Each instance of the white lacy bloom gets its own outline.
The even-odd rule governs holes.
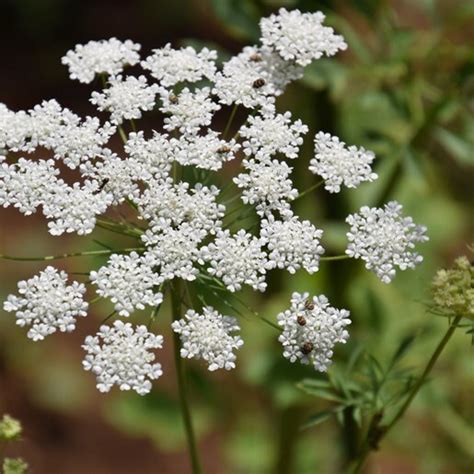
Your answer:
[[[111,121],[117,124],[121,124],[123,120],[138,119],[142,117],[142,111],[148,111],[153,109],[155,105],[155,97],[160,87],[156,84],[148,85],[145,76],[142,75],[138,77],[130,76],[123,79],[122,76],[112,77],[109,80],[109,87],[101,93],[94,91],[91,96],[90,102],[97,106],[98,110],[103,111],[107,111],[111,113]]]
[[[269,260],[274,263],[277,268],[286,268],[290,273],[294,274],[298,269],[302,267],[311,274],[319,270],[319,257],[325,252],[320,243],[323,231],[318,229],[307,220],[301,221],[296,217],[283,221],[274,220],[271,216],[268,220],[264,219],[261,223],[261,237],[265,241],[269,251]]]
[[[211,307],[203,307],[203,314],[199,314],[193,310],[188,310],[184,318],[173,322],[172,327],[175,333],[179,334],[182,346],[180,351],[181,357],[186,358],[204,359],[208,364],[208,370],[213,371],[223,368],[227,370],[235,368],[235,363],[236,357],[233,351],[240,348],[244,343],[240,336],[230,334],[241,329],[240,328],[235,317],[223,316]]]
[[[298,10],[288,11],[282,7],[277,14],[273,14],[266,18],[262,18],[260,22],[262,45],[274,49],[282,58],[288,61],[293,61],[302,66],[308,66],[314,59],[318,59],[325,54],[327,56],[333,56],[340,50],[344,50],[348,47],[342,36],[334,34],[334,30],[322,24],[326,17],[322,12],[308,13],[302,13]]]
[[[95,41],[91,41],[84,45],[77,45],[74,50],[69,50],[62,59],[62,63],[69,68],[70,78],[85,83],[89,83],[93,81],[96,74],[104,73],[110,75],[116,75],[122,72],[124,66],[137,64],[140,58],[138,52],[142,46],[129,40],[123,42],[115,38],[110,38],[109,40]]]
[[[240,145],[233,139],[226,141],[219,138],[219,133],[211,130],[204,135],[184,135],[178,140],[174,141],[174,147],[175,158],[177,162],[184,166],[191,165],[204,169],[216,171],[222,168],[224,162],[234,160],[236,152],[240,149]]]
[[[293,362],[299,360],[304,364],[312,363],[317,371],[326,372],[330,364],[335,343],[345,343],[350,335],[345,327],[350,324],[349,311],[343,309],[339,310],[330,306],[327,299],[324,295],[308,298],[308,293],[301,294],[296,292],[292,294],[291,308],[278,315],[278,323],[283,329],[283,333],[278,337],[284,348],[283,356]]]
[[[152,76],[159,80],[163,86],[170,87],[180,82],[196,82],[204,77],[212,81],[216,70],[215,61],[217,58],[217,52],[204,47],[199,53],[191,46],[179,49],[173,49],[169,43],[165,47],[153,50],[153,54],[140,63],[144,69],[150,70]]]
[[[159,223],[143,234],[142,239],[148,248],[146,255],[154,267],[159,267],[158,272],[162,280],[170,280],[176,277],[189,281],[195,280],[198,271],[194,266],[195,262],[199,259],[200,255],[199,247],[203,240],[206,236],[206,232],[201,229],[197,229],[188,223],[183,223],[176,229],[171,226],[171,221],[162,219]]]
[[[24,111],[15,112],[11,110],[4,104],[0,102],[0,150],[23,151],[30,151],[34,150],[35,144],[29,144],[29,138],[31,130],[31,117]]]
[[[96,181],[87,181],[82,185],[75,182],[71,187],[65,183],[60,181],[51,191],[43,204],[43,212],[46,218],[53,220],[48,223],[49,232],[53,235],[76,232],[80,235],[85,235],[92,232],[96,223],[96,217],[104,213],[113,201],[113,195],[105,190],[100,190],[100,184]]]
[[[347,147],[346,144],[337,137],[323,132],[318,132],[315,137],[315,150],[316,156],[310,162],[309,170],[315,174],[321,175],[325,182],[325,189],[334,193],[340,191],[342,183],[349,188],[355,188],[362,182],[367,181],[371,182],[378,178],[377,174],[372,172],[371,165],[375,157],[373,152],[366,150],[362,147],[351,146]]]
[[[9,165],[0,159],[0,206],[7,207],[12,205],[25,215],[29,215],[35,212],[37,207],[45,203],[48,198],[56,189],[59,181],[57,177],[59,170],[55,168],[55,164],[53,160],[48,160],[32,161],[20,158],[17,163]]]
[[[243,148],[246,155],[255,155],[260,159],[268,157],[278,152],[283,154],[288,158],[292,159],[297,158],[299,149],[303,142],[302,135],[308,132],[308,127],[298,120],[291,124],[291,113],[287,112],[283,114],[260,116],[249,116],[247,121],[248,125],[244,124],[239,130],[239,134],[248,140],[243,142]]]
[[[292,170],[285,162],[280,162],[276,160],[269,161],[244,160],[243,165],[249,173],[242,173],[232,180],[243,190],[242,195],[242,201],[247,204],[256,205],[257,213],[261,216],[266,215],[271,211],[278,211],[283,216],[288,217],[292,215],[289,202],[298,197],[298,191],[293,188],[293,184],[289,176]]]
[[[156,306],[160,305],[163,300],[163,295],[159,291],[154,292],[154,288],[162,283],[162,278],[153,271],[153,262],[145,256],[140,256],[136,252],[132,252],[128,255],[112,254],[106,266],[101,267],[98,271],[94,271],[90,272],[90,280],[99,288],[95,291],[100,295],[109,298],[114,305],[116,310],[120,316],[128,316],[136,309],[144,310],[145,305]]]
[[[412,250],[417,242],[424,242],[428,240],[425,226],[416,225],[411,217],[402,217],[402,207],[397,201],[391,201],[382,208],[370,208],[365,206],[360,209],[359,213],[349,215],[345,221],[352,227],[347,234],[349,242],[346,252],[350,257],[359,258],[365,261],[365,266],[368,270],[372,270],[384,283],[390,283],[396,273],[396,266],[401,270],[412,269],[423,260],[422,256]]]
[[[231,236],[229,230],[218,232],[214,241],[201,249],[201,257],[199,263],[209,262],[210,266],[206,269],[210,274],[222,279],[224,284],[232,292],[239,291],[244,283],[259,291],[265,291],[266,287],[265,276],[267,270],[273,268],[273,263],[268,261],[267,255],[262,248],[264,243],[262,239],[256,237],[242,230]]]
[[[219,97],[220,102],[227,105],[236,104],[241,104],[247,108],[262,108],[268,111],[273,111],[276,92],[269,71],[259,67],[258,63],[248,58],[248,55],[239,55],[232,58],[224,64],[222,72],[216,73],[213,92]]]
[[[177,95],[171,93],[165,88],[160,88],[160,94],[162,101],[161,111],[166,114],[164,128],[169,131],[177,129],[182,133],[193,134],[197,133],[201,127],[210,125],[214,112],[222,107],[213,101],[210,95],[210,88],[205,87],[192,92],[186,87]]]
[[[136,133],[131,132],[125,145],[125,150],[128,154],[132,163],[135,163],[136,167],[134,175],[134,178],[147,182],[153,179],[165,178],[169,176],[174,159],[174,151],[172,147],[168,136],[154,132],[152,138],[145,139],[143,131]]]
[[[69,332],[74,331],[77,317],[85,317],[87,313],[88,303],[82,300],[87,288],[74,280],[71,285],[67,285],[68,276],[66,272],[57,270],[49,265],[47,268],[27,281],[19,281],[18,286],[19,296],[9,295],[4,304],[4,310],[8,312],[16,312],[17,324],[22,327],[30,326],[27,336],[35,341],[42,340],[47,336],[54,333],[58,330],[62,332]]]
[[[168,219],[174,226],[178,226],[185,222],[189,223],[193,229],[214,233],[220,228],[225,211],[225,206],[216,203],[216,198],[220,192],[216,186],[207,187],[198,183],[191,189],[189,183],[185,182],[174,184],[171,179],[165,181],[149,182],[149,186],[135,202],[139,209],[141,216],[157,227]]]
[[[140,395],[144,395],[150,392],[152,385],[151,381],[159,378],[163,374],[161,364],[155,362],[155,355],[151,350],[163,348],[163,337],[149,332],[145,326],[141,325],[134,328],[131,324],[116,320],[112,326],[102,325],[98,333],[94,336],[87,336],[82,347],[87,353],[83,361],[83,366],[85,370],[93,372],[97,378],[97,389],[101,392],[108,392],[115,384],[122,390],[134,390]]]

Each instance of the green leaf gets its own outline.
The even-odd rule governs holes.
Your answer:
[[[341,403],[345,403],[345,400],[332,391],[322,388],[318,388],[314,387],[314,388],[306,386],[300,384],[298,387],[306,393],[310,395],[330,401]]]
[[[343,407],[337,407],[335,408],[321,411],[309,417],[309,418],[301,427],[302,430],[310,428],[315,426],[323,422],[340,412],[345,408]]]
[[[434,135],[443,147],[461,164],[470,165],[474,164],[474,145],[463,138],[442,127],[437,127],[435,131]]]
[[[415,335],[411,334],[402,339],[402,340],[397,349],[392,357],[389,367],[393,367],[404,355],[412,345],[416,337]]]

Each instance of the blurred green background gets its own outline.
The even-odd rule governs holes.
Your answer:
[[[142,43],[144,52],[167,43],[216,47],[225,57],[258,40],[258,19],[283,6],[307,11],[324,10],[335,29],[346,37],[349,50],[333,59],[321,59],[308,68],[304,78],[291,86],[278,103],[279,110],[290,110],[310,126],[310,135],[321,129],[376,152],[379,181],[332,196],[320,189],[297,203],[297,212],[327,230],[323,239],[328,254],[342,254],[345,243],[344,217],[364,204],[378,205],[393,198],[403,203],[406,213],[429,228],[430,242],[419,249],[426,260],[417,270],[399,273],[392,285],[384,285],[359,262],[345,261],[322,264],[320,272],[310,277],[302,272],[292,277],[282,272],[271,272],[269,290],[264,296],[249,292],[243,296],[247,304],[271,320],[287,307],[292,290],[326,294],[334,306],[350,308],[353,322],[349,344],[336,349],[333,378],[342,373],[353,353],[373,354],[381,366],[385,368],[402,341],[411,336],[417,337],[398,365],[419,371],[445,330],[446,320],[428,313],[430,282],[437,268],[449,265],[456,256],[467,253],[466,245],[474,239],[472,215],[474,148],[474,2],[458,0],[419,0],[403,1],[217,0],[133,1],[2,0],[0,23],[2,70],[0,77],[0,100],[13,109],[29,108],[44,99],[53,98],[78,112],[93,113],[87,101],[91,88],[69,80],[59,58],[77,43],[114,36]],[[30,343],[9,314],[0,311],[0,413],[7,412],[23,421],[26,436],[10,453],[24,456],[37,474],[186,473],[188,469],[173,372],[168,310],[161,311],[159,327],[168,342],[159,355],[166,373],[148,397],[115,393],[106,396],[96,393],[93,378],[82,371],[80,343],[86,334],[93,332],[108,309],[101,306],[71,334],[54,336],[42,343]],[[342,418],[344,430],[334,417],[307,429],[300,429],[311,415],[332,406],[332,402],[310,394],[297,386],[305,378],[319,378],[311,368],[290,364],[282,358],[276,331],[257,320],[242,306],[244,347],[238,355],[238,370],[228,373],[208,373],[201,364],[191,364],[190,391],[206,473],[279,474],[340,473],[356,447],[356,420]],[[391,474],[472,473],[474,444],[472,430],[472,349],[470,337],[458,330],[435,370],[432,381],[423,389],[404,418],[369,461],[365,472]],[[46,255],[95,245],[90,238],[70,236],[52,239],[40,217],[25,218],[10,209],[0,211],[0,253],[23,255]],[[45,268],[43,264],[0,262],[0,297],[15,291],[17,281]],[[308,137],[294,176],[300,190],[311,186],[314,177],[306,171],[313,145]],[[104,260],[58,262],[59,267],[80,272],[100,265]],[[342,377],[360,377],[357,366]]]

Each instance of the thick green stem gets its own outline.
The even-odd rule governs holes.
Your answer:
[[[180,403],[182,416],[187,438],[189,455],[193,474],[201,474],[202,472],[200,465],[193,426],[190,411],[187,395],[186,388],[185,370],[183,360],[180,354],[181,345],[179,335],[173,332],[174,346],[174,355],[176,370]],[[181,282],[177,279],[175,279],[171,288],[172,312],[173,322],[181,318],[182,296]]]
[[[430,358],[423,372],[411,390],[405,401],[388,424],[384,426],[374,426],[377,424],[371,423],[379,433],[376,440],[376,445],[389,432],[402,417],[423,385],[438,359],[462,318],[462,315],[459,315],[454,318],[447,331],[437,346]],[[373,430],[369,429],[367,435],[354,466],[350,471],[353,474],[359,473],[366,461],[368,456],[373,448]]]

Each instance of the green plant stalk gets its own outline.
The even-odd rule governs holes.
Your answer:
[[[453,320],[448,329],[431,356],[423,372],[409,394],[405,401],[388,424],[384,426],[379,426],[380,433],[376,441],[378,442],[388,434],[388,433],[403,416],[420,389],[424,384],[427,378],[437,361],[440,355],[444,349],[462,318],[462,315],[457,315]],[[371,429],[369,429],[358,458],[355,463],[354,467],[349,471],[353,474],[359,473],[366,461],[372,449],[373,443],[371,443],[372,437]],[[369,426],[373,426],[372,421]]]
[[[238,104],[235,104],[232,109],[231,113],[228,120],[223,133],[223,138],[226,139],[229,131],[234,119],[236,113],[238,108]]]
[[[76,257],[91,256],[109,255],[115,253],[128,253],[134,251],[141,251],[145,249],[141,247],[137,247],[135,248],[114,249],[108,250],[100,250],[60,254],[62,255],[48,256],[22,257],[16,256],[0,255],[0,259],[18,261],[45,261]]]
[[[184,362],[180,354],[181,345],[179,335],[173,332],[174,348],[174,356],[179,395],[181,411],[182,416],[187,438],[189,455],[193,474],[201,474],[202,472],[199,460],[194,430],[192,422],[186,388],[186,384]],[[181,297],[181,282],[176,278],[171,287],[172,313],[173,322],[181,318],[181,310],[182,304]]]

